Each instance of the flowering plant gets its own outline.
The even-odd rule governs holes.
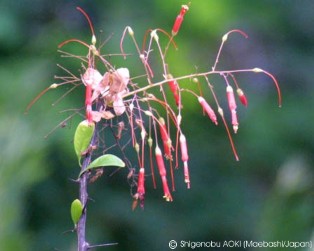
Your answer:
[[[248,103],[247,97],[237,81],[237,75],[244,72],[261,73],[266,74],[274,83],[278,93],[278,102],[281,107],[281,93],[276,79],[271,73],[259,68],[224,70],[217,69],[220,56],[224,46],[230,35],[236,33],[246,38],[248,37],[242,30],[231,30],[223,36],[214,64],[209,71],[198,73],[193,73],[175,77],[171,73],[172,66],[167,59],[167,53],[172,47],[177,48],[175,37],[179,32],[185,16],[189,9],[189,5],[182,5],[179,13],[175,20],[171,33],[161,29],[148,30],[144,36],[142,50],[138,43],[133,30],[130,26],[126,27],[122,34],[120,44],[120,56],[126,58],[134,55],[125,52],[124,47],[126,35],[130,36],[134,44],[140,63],[143,67],[144,74],[140,78],[132,76],[132,70],[124,65],[117,68],[110,63],[110,58],[101,54],[101,46],[97,48],[97,40],[91,20],[84,10],[77,8],[87,19],[92,33],[91,44],[77,39],[69,39],[59,44],[60,49],[71,43],[78,43],[85,47],[87,52],[86,56],[77,56],[61,50],[63,56],[82,61],[82,72],[79,77],[60,66],[69,76],[56,78],[62,82],[53,84],[37,96],[29,105],[28,109],[47,91],[66,84],[77,86],[83,84],[85,88],[85,113],[84,120],[77,126],[74,138],[74,147],[78,160],[80,170],[77,180],[80,193],[79,198],[73,201],[71,207],[71,215],[77,232],[79,250],[86,250],[100,245],[90,245],[85,239],[85,229],[88,198],[87,187],[89,182],[95,182],[102,174],[105,166],[128,167],[127,177],[132,189],[133,211],[139,203],[143,209],[146,191],[145,182],[147,175],[151,176],[154,188],[156,188],[156,166],[162,183],[163,197],[168,202],[173,201],[172,191],[175,189],[174,180],[175,169],[183,169],[184,179],[188,189],[191,187],[187,139],[182,127],[184,120],[181,112],[184,107],[183,92],[193,95],[203,111],[215,125],[222,123],[226,131],[235,159],[239,159],[232,137],[232,132],[229,128],[228,121],[225,117],[225,111],[210,79],[211,75],[218,75],[224,80],[226,87],[226,96],[233,133],[237,133],[239,126],[239,122],[237,114],[237,104],[234,88],[241,104],[247,107]],[[155,81],[156,76],[152,61],[156,55],[160,58],[162,73],[162,81]],[[138,162],[132,163],[124,153],[125,146],[133,147]],[[191,88],[182,88],[180,84],[181,80],[189,80],[192,86],[196,86],[197,92]],[[105,145],[106,140],[105,136],[110,133],[114,135],[115,141],[113,146]],[[213,102],[208,102],[203,95],[205,91],[204,87],[208,88],[213,98]],[[108,153],[114,146],[120,150],[122,158]],[[164,48],[160,41],[160,34],[168,40]],[[152,92],[156,88],[159,92]],[[140,82],[136,83],[139,78]]]

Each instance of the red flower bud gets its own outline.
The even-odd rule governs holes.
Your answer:
[[[216,115],[214,111],[206,101],[203,97],[200,96],[199,98],[198,96],[198,100],[202,107],[206,112],[211,120],[211,121],[217,125],[218,124]]]
[[[228,103],[230,111],[231,110],[235,110],[237,107],[235,100],[233,89],[229,84],[226,88],[227,96]]]
[[[188,158],[189,160],[188,154],[187,145],[185,136],[181,133],[179,140],[180,140],[181,154],[181,158],[184,164],[184,175],[185,183],[187,183],[187,187],[189,190],[190,186],[189,170],[188,168]]]
[[[144,178],[145,174],[145,170],[144,168],[140,168],[138,178],[138,186],[137,191],[138,195],[141,200],[144,198],[145,190],[144,184],[145,176]]]
[[[166,170],[163,159],[161,151],[159,147],[157,145],[155,149],[155,154],[157,165],[161,179],[162,179],[162,183],[163,187],[164,195],[163,197],[167,200],[165,201],[171,201],[173,200],[168,186],[166,175]]]
[[[188,152],[187,148],[186,137],[181,133],[180,137],[179,141],[180,139],[181,154],[181,158],[183,162],[188,161],[189,157],[188,156]]]
[[[176,80],[170,80],[168,83],[169,86],[171,91],[172,92],[177,106],[179,107],[181,105],[179,93],[178,95],[178,84]],[[167,75],[168,79],[172,79],[174,77],[170,74]]]
[[[159,124],[160,132],[162,140],[165,153],[165,157],[168,159],[172,160],[172,156],[171,152],[172,148],[172,142],[168,134],[165,122],[163,118],[159,118]]]
[[[133,211],[135,209],[137,205],[137,201],[138,199],[140,200],[140,204],[143,209],[144,205],[144,201],[145,189],[144,184],[145,176],[145,172],[144,168],[140,168],[138,177],[137,192],[134,196],[134,201],[132,207]]]
[[[234,91],[233,93],[233,89],[229,84],[226,89],[227,95],[227,99],[230,111],[231,111],[232,121],[233,129],[235,133],[237,132],[238,128],[238,120],[236,110],[237,106],[235,100]]]
[[[178,85],[176,81],[174,80],[172,80],[168,82],[170,88],[172,93],[176,93],[178,90]],[[169,74],[169,78],[172,78],[171,74],[170,76]]]
[[[182,5],[180,13],[176,18],[175,22],[172,29],[172,35],[175,36],[178,32],[182,23],[182,22],[184,18],[185,13],[188,11],[189,7],[186,5]]]
[[[238,88],[237,91],[237,93],[241,103],[245,106],[249,105],[248,104],[247,98],[246,97],[243,91],[241,90],[243,89]]]

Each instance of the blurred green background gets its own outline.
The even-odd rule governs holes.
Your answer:
[[[167,243],[171,240],[210,241],[239,240],[269,241],[273,240],[314,241],[314,128],[313,124],[314,92],[313,78],[314,56],[314,1],[282,0],[193,0],[186,16],[181,30],[176,40],[180,50],[170,53],[169,64],[175,76],[208,70],[213,64],[223,34],[232,29],[238,28],[249,34],[249,40],[235,34],[229,37],[219,64],[220,69],[260,67],[276,75],[282,89],[283,105],[281,109],[277,106],[276,91],[270,79],[260,74],[241,74],[238,79],[249,100],[249,108],[239,107],[240,129],[234,138],[241,161],[235,161],[223,126],[215,127],[202,113],[196,100],[184,93],[183,126],[189,147],[191,180],[191,189],[187,190],[184,185],[181,170],[176,171],[176,190],[173,203],[163,202],[161,183],[155,191],[149,178],[146,192],[145,209],[132,211],[126,169],[109,177],[110,171],[88,189],[93,201],[89,204],[88,215],[87,236],[90,243],[119,242],[106,250],[170,250]],[[79,1],[2,0],[0,4],[0,74],[1,78],[0,107],[0,250],[76,250],[76,233],[63,233],[73,228],[69,213],[70,204],[78,196],[77,185],[69,180],[76,177],[79,171],[72,145],[72,140],[76,124],[81,118],[77,116],[64,128],[59,128],[45,140],[44,136],[70,114],[61,110],[83,106],[83,88],[79,88],[55,106],[50,105],[66,91],[67,87],[51,91],[36,103],[28,114],[23,115],[27,104],[42,90],[54,82],[54,75],[63,74],[55,64],[59,63],[77,73],[80,65],[60,56],[56,49],[60,42],[75,37],[90,42],[90,32],[85,19],[74,7],[80,6],[87,11],[93,21],[99,41],[105,41],[112,33],[112,38],[104,46],[103,53],[119,53],[119,40],[125,26],[131,26],[140,42],[146,29],[158,27],[170,31],[174,20],[184,2],[176,0],[110,1],[93,0]],[[141,65],[122,65],[123,61],[118,59],[116,67],[129,67],[133,76],[141,72]],[[212,79],[220,99],[224,101],[223,84],[218,77]],[[75,45],[66,47],[80,54],[86,53],[83,47]],[[125,41],[125,51],[136,52],[128,37]],[[230,250],[222,247],[214,250]],[[231,250],[245,250],[241,247]],[[189,250],[181,247],[175,250]],[[278,248],[270,250],[286,250]]]

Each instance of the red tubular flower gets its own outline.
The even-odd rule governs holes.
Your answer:
[[[171,201],[173,200],[168,186],[166,175],[166,170],[163,159],[161,151],[159,147],[157,145],[155,149],[155,154],[157,165],[162,182],[164,194],[163,198],[167,199],[165,200],[167,201]]]
[[[135,198],[140,200],[141,201],[141,205],[143,208],[143,204],[145,192],[144,182],[145,178],[144,175],[145,177],[145,170],[144,168],[140,168],[138,178],[138,182],[137,193],[135,194]]]
[[[230,111],[231,111],[232,121],[233,129],[235,133],[237,132],[238,128],[238,120],[236,110],[237,107],[234,94],[233,89],[229,84],[226,89],[227,95],[227,99]]]
[[[229,84],[226,88],[227,96],[227,97],[229,108],[231,111],[234,110],[236,110],[237,106],[235,100],[233,89]]]
[[[172,142],[168,134],[165,122],[163,118],[161,116],[159,119],[159,124],[160,132],[163,143],[163,144],[165,155],[166,158],[172,160],[172,156],[171,152],[172,148]]]
[[[214,111],[206,101],[203,97],[200,96],[199,95],[198,100],[202,107],[206,112],[211,120],[211,121],[217,125],[218,124],[216,115]]]
[[[182,5],[181,10],[179,14],[176,18],[175,22],[172,29],[172,35],[175,36],[178,32],[183,21],[185,13],[189,10],[189,7],[186,5]]]
[[[186,137],[181,133],[179,140],[180,142],[181,154],[181,158],[184,164],[184,173],[185,183],[187,183],[187,187],[189,190],[190,186],[190,181],[188,165],[188,158],[189,160],[188,153],[186,139]]]
[[[241,103],[245,106],[247,107],[248,103],[246,96],[242,90],[243,89],[238,88],[237,91],[237,93]]]
[[[179,93],[178,95],[178,83],[174,80],[171,81],[168,82],[168,83],[170,87],[171,91],[173,94],[175,101],[175,102],[178,108],[181,105]]]
[[[169,86],[171,91],[173,94],[175,101],[176,105],[179,107],[181,104],[180,97],[178,93],[178,84],[176,80],[170,80],[168,83]],[[170,74],[168,74],[167,78],[169,79],[173,79],[173,76]]]
[[[189,157],[188,156],[187,145],[186,141],[186,137],[181,133],[180,137],[179,141],[180,139],[181,154],[181,158],[183,162],[188,161]]]

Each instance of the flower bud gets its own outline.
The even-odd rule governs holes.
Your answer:
[[[186,184],[187,182],[187,187],[189,190],[190,186],[189,170],[188,168],[188,158],[189,160],[188,154],[187,145],[185,136],[181,133],[179,140],[180,141],[181,153],[181,158],[183,162],[184,166],[184,179]]]
[[[173,200],[168,186],[166,175],[166,170],[164,162],[160,148],[157,145],[155,149],[155,154],[157,165],[162,182],[164,194],[163,198],[167,199],[165,200],[167,201],[171,201]]]
[[[157,30],[152,30],[150,34],[153,39],[157,42],[159,41],[159,38],[157,34]]]
[[[188,161],[189,157],[188,156],[188,152],[187,148],[186,137],[185,138],[184,134],[181,133],[179,140],[180,141],[181,153],[181,158],[183,162]]]
[[[256,73],[264,72],[262,69],[258,68],[255,68],[251,70]]]
[[[180,28],[184,18],[185,13],[189,10],[189,7],[186,5],[182,5],[181,10],[178,16],[177,16],[172,29],[172,35],[175,36],[178,32]]]
[[[211,120],[211,121],[217,125],[218,124],[216,115],[212,108],[210,106],[203,97],[199,96],[198,99],[199,102],[204,110],[205,110],[208,115],[208,116]]]
[[[51,84],[49,88],[52,89],[54,89],[58,87],[59,85],[55,83],[53,84]]]
[[[177,81],[172,79],[174,78],[173,77],[171,74],[168,74],[167,78],[172,80],[169,80],[168,84],[172,93],[173,93],[174,98],[177,106],[179,107],[181,102],[180,101],[180,97],[178,93],[179,90]]]
[[[150,148],[151,146],[152,148],[153,142],[153,140],[150,136],[147,141]]]
[[[236,110],[237,106],[235,100],[233,89],[229,84],[226,89],[227,93],[227,99],[228,103],[232,118],[232,123],[234,132],[237,133],[238,127],[238,120]]]
[[[172,142],[167,131],[167,128],[164,120],[161,116],[159,119],[159,124],[160,132],[162,140],[165,153],[165,157],[168,159],[172,160],[171,149],[172,151]]]
[[[128,26],[127,29],[130,36],[133,37],[134,36],[134,32],[130,26]]]
[[[139,153],[140,149],[140,147],[138,143],[135,143],[134,147],[136,152],[137,152],[137,155]]]
[[[222,37],[222,42],[226,42],[228,38],[228,33],[226,34]]]
[[[226,88],[227,95],[227,99],[230,111],[231,110],[235,110],[237,107],[235,100],[233,89],[229,84]]]
[[[195,83],[199,83],[199,82],[198,78],[195,77],[191,80]]]
[[[143,197],[145,193],[144,181],[145,179],[145,170],[144,168],[140,168],[138,178],[138,184],[137,193],[139,194],[139,198]]]
[[[249,105],[248,104],[248,102],[246,96],[242,90],[243,89],[238,88],[237,91],[237,93],[241,103],[245,106]]]
[[[91,41],[94,46],[95,46],[96,42],[97,42],[95,34],[94,36],[93,34],[92,39]]]

